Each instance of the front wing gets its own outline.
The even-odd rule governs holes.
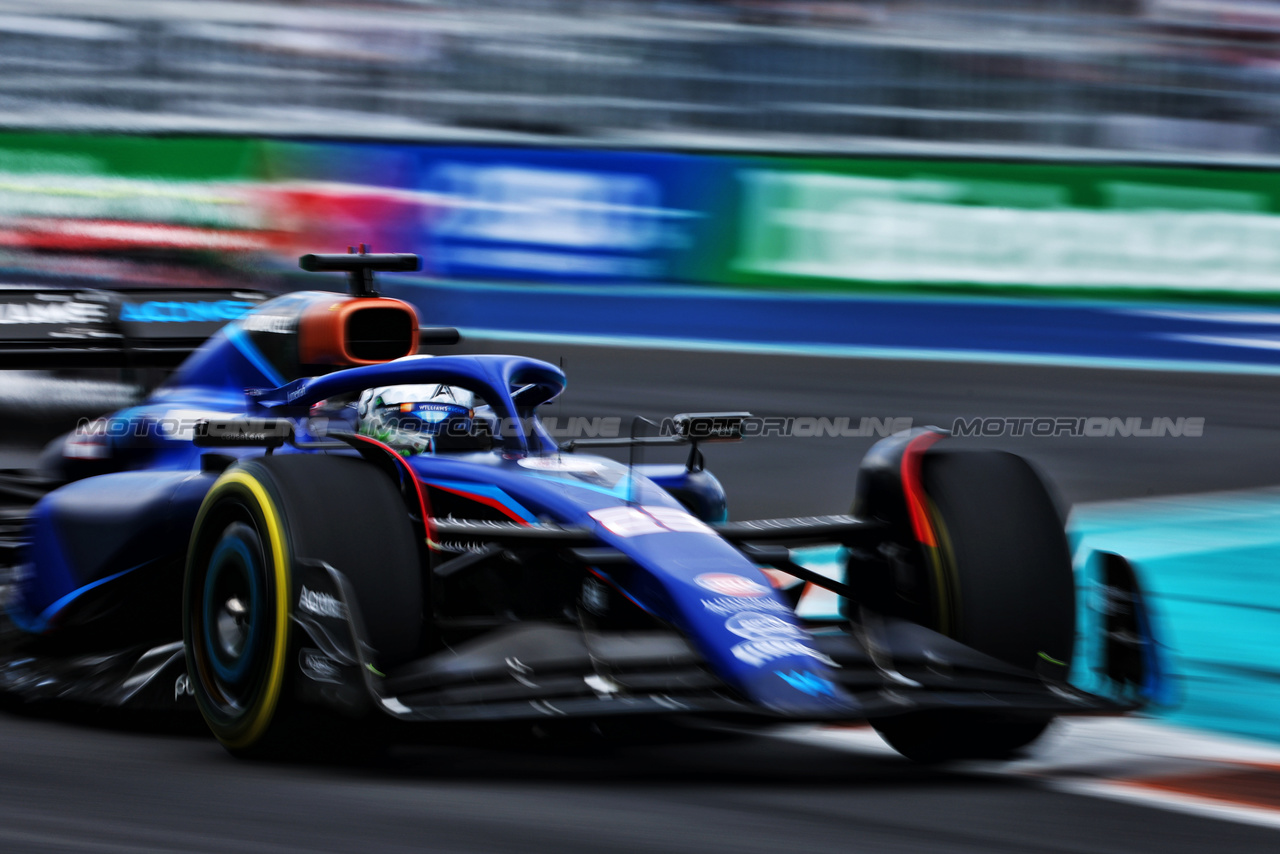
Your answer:
[[[412,721],[469,721],[550,717],[657,714],[709,714],[775,720],[824,720],[810,715],[800,717],[747,703],[722,682],[684,638],[674,631],[592,632],[570,623],[517,622],[384,673],[373,663],[345,577],[327,564],[312,561],[301,569],[309,597],[300,598],[293,617],[309,642],[299,653],[299,677],[313,699],[354,710],[369,702],[397,719]],[[860,720],[930,709],[971,709],[1013,716],[1116,714],[1142,707],[1144,699],[1136,693],[1117,699],[1092,694],[1033,671],[1014,667],[906,620],[883,619],[854,633],[835,627],[814,634],[815,646],[834,663],[835,682],[856,701]],[[804,673],[792,674],[800,690],[826,692],[833,688]]]
[[[304,699],[355,715],[374,707],[395,718],[411,721],[469,721],[570,716],[704,714],[775,720],[822,720],[811,713],[801,717],[749,703],[722,682],[686,638],[671,630],[592,632],[570,622],[515,622],[387,672],[379,670],[346,577],[324,562],[303,560],[295,568],[295,597],[290,610],[295,632],[293,677]],[[909,621],[871,615],[861,623],[813,627],[814,646],[831,661],[832,682],[853,699],[855,712],[839,712],[839,719],[872,719],[931,709],[971,709],[1011,716],[1117,714],[1143,707],[1152,699],[1147,672],[1108,672],[1114,691],[1103,697],[1038,672],[1012,666]],[[109,706],[156,709],[193,709],[180,640],[151,648],[57,658],[11,655],[0,660],[0,691],[29,700],[67,699]],[[589,532],[560,528],[536,528],[450,521],[448,534],[496,543],[542,540],[558,548],[590,551],[592,561],[611,557],[602,549],[588,549]],[[816,520],[785,520],[769,525],[775,542],[806,542],[819,535],[855,540],[866,535],[866,524],[841,516]],[[778,673],[805,693],[830,693],[834,686],[807,673]],[[1104,591],[1108,602],[1141,601],[1138,591],[1117,588]],[[1119,623],[1108,627],[1108,643],[1119,643],[1133,633]],[[761,539],[758,522],[733,537]]]

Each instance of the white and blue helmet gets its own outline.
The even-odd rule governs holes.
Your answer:
[[[444,384],[420,384],[377,387],[365,390],[358,401],[359,431],[410,454],[435,451],[441,440],[453,436],[467,436],[471,430],[475,407],[475,395],[466,389]]]

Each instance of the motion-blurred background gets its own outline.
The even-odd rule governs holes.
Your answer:
[[[171,280],[172,265],[196,260],[210,278],[246,267],[290,268],[298,249],[344,247],[355,240],[425,255],[431,273],[451,278],[748,283],[797,288],[899,285],[1257,293],[1276,289],[1280,260],[1273,216],[1280,188],[1268,170],[1280,149],[1280,4],[1257,0],[999,0],[576,2],[549,0],[329,2],[103,2],[0,2],[0,267],[11,272]]]
[[[1096,547],[1130,555],[1153,593],[1182,697],[1175,719],[1209,729],[1279,740],[1280,670],[1271,651],[1280,635],[1280,492],[1280,445],[1273,400],[1280,342],[1280,0],[382,0],[378,2],[0,0],[0,283],[78,287],[315,287],[296,267],[297,255],[358,244],[424,256],[424,272],[386,287],[418,305],[426,323],[459,325],[475,349],[510,349],[569,362],[568,416],[749,407],[759,415],[911,417],[919,424],[988,417],[1204,418],[1203,437],[993,439],[1035,461],[1063,486],[1080,564]],[[749,514],[844,512],[864,442],[791,440],[710,460]],[[51,419],[98,412],[138,394],[139,376],[103,383],[12,372],[0,382],[0,460],[29,455]],[[149,323],[185,323],[181,300],[170,293],[147,308]]]
[[[579,0],[383,0],[379,2],[104,2],[4,2],[0,30],[6,124],[46,127],[304,134],[476,139],[533,141],[552,137],[665,147],[794,151],[1033,152],[1063,156],[1164,152],[1264,158],[1277,150],[1276,67],[1280,9],[1266,0],[830,0]]]

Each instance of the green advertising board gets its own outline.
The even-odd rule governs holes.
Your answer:
[[[1009,163],[913,159],[641,155],[630,152],[467,150],[424,145],[85,134],[0,133],[0,248],[12,268],[46,250],[187,249],[217,252],[265,251],[283,265],[302,247],[367,241],[419,251],[439,266],[446,250],[519,260],[549,256],[613,264],[643,250],[662,259],[651,274],[613,277],[808,290],[950,291],[1139,296],[1280,297],[1280,172],[1081,163]],[[546,281],[547,271],[510,263],[492,276]],[[453,171],[476,179],[441,188],[429,180],[444,159]],[[508,228],[520,215],[542,228]],[[453,234],[464,219],[475,233]],[[442,275],[485,275],[448,269]]]
[[[722,283],[807,288],[882,287],[903,290],[965,289],[1076,292],[1083,294],[1161,292],[1232,294],[1280,294],[1280,173],[1257,171],[1071,164],[1052,165],[920,160],[763,158],[739,161],[719,208],[723,221],[713,268],[703,268],[702,276]]]
[[[99,220],[163,223],[226,229],[259,227],[260,216],[241,188],[258,173],[261,143],[247,139],[221,138],[183,138],[64,134],[0,133],[0,217],[23,220],[36,219]]]

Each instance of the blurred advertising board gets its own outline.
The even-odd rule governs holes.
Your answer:
[[[1280,174],[1258,171],[1071,164],[1052,165],[918,160],[760,159],[738,163],[730,191],[721,198],[713,215],[719,227],[710,277],[723,283],[845,288],[859,284],[889,286],[957,286],[1123,292],[1160,291],[1280,292]]]
[[[295,271],[297,255],[367,243],[377,250],[418,252],[428,275],[451,279],[606,283],[653,282],[755,285],[793,289],[962,289],[1147,294],[1208,291],[1218,295],[1280,293],[1280,174],[1263,170],[859,158],[758,157],[408,144],[75,134],[0,133],[0,277],[223,285],[264,273]]]
[[[269,141],[263,143],[263,158],[257,197],[264,217],[275,229],[274,253],[278,263],[296,271],[297,256],[311,252],[343,252],[352,244],[366,243],[376,251],[419,252],[423,243],[423,221],[430,209],[429,198],[418,190],[418,160],[422,147],[365,143],[289,142]]]
[[[590,281],[663,281],[680,279],[699,247],[706,185],[714,163],[680,155],[541,150],[309,143],[270,143],[271,220],[301,241],[293,249],[338,251],[355,242],[422,254],[426,273],[442,277],[508,280]]]
[[[249,140],[23,133],[0,134],[0,268],[8,272],[98,279],[171,280],[177,267],[197,277],[230,256],[267,250],[273,241],[251,187],[258,166],[257,143]]]
[[[428,264],[441,276],[559,280],[663,281],[680,279],[700,247],[710,162],[680,155],[540,150],[480,149],[424,150],[421,166],[422,187],[437,200],[426,221]]]

